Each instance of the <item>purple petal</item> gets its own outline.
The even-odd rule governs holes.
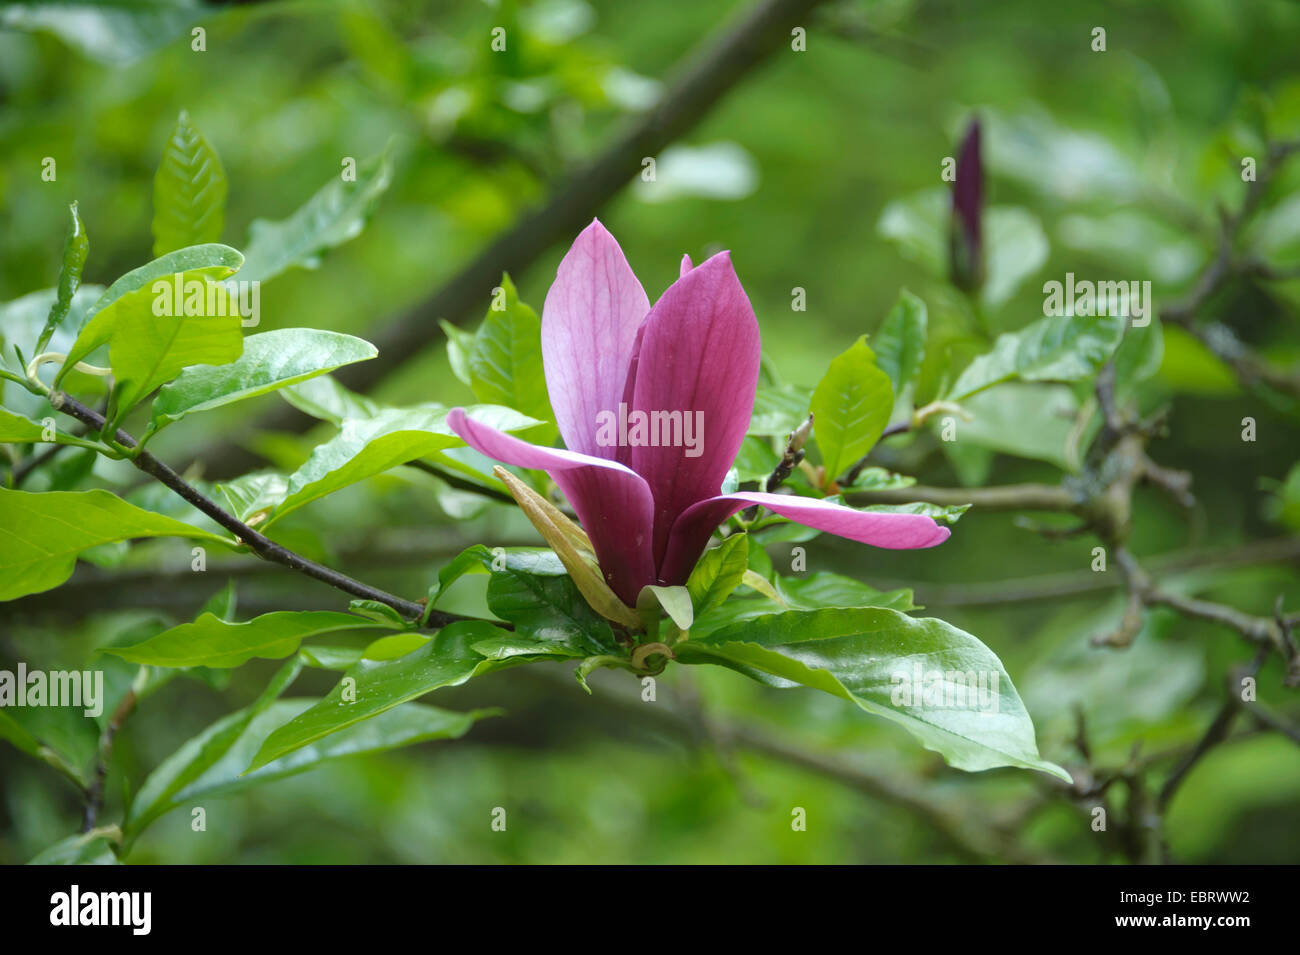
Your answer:
[[[615,459],[617,448],[599,446],[596,441],[597,415],[604,410],[615,414],[623,392],[636,333],[651,305],[615,238],[595,219],[575,241],[561,263],[544,303],[541,336],[542,354],[548,390],[560,432],[568,449],[603,458]]]
[[[947,540],[950,530],[924,515],[861,511],[825,500],[792,495],[757,492],[738,492],[701,501],[681,514],[674,525],[668,549],[659,566],[659,583],[668,585],[684,583],[705,548],[714,529],[738,510],[757,504],[800,524],[860,542],[888,549],[911,549],[932,547]]]
[[[678,515],[694,503],[717,494],[744,437],[751,416],[760,362],[760,337],[752,307],[734,271],[728,253],[721,253],[687,272],[666,291],[647,316],[638,351],[636,376],[628,408],[629,421],[626,462],[649,483],[655,506],[654,553],[659,560],[666,549],[671,528]],[[634,440],[633,415],[644,414],[648,424],[640,447]]]
[[[651,548],[653,503],[648,485],[642,478],[621,464],[572,451],[540,447],[523,441],[467,417],[463,408],[453,408],[447,415],[448,425],[474,449],[496,460],[519,467],[545,470],[563,491],[592,542],[599,563],[608,584],[623,601],[633,607],[642,587],[655,581]]]

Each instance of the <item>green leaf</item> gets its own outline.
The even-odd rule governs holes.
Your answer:
[[[493,302],[474,337],[473,346],[467,355],[471,387],[480,402],[503,405],[518,410],[540,421],[555,421],[548,396],[543,368],[540,338],[540,318],[530,307],[519,300],[515,288],[508,275],[503,275],[499,291],[494,291]]]
[[[728,626],[702,637],[696,635],[675,649],[681,663],[717,663],[774,686],[808,685],[853,702],[864,710],[897,723],[956,768],[973,771],[1009,766],[1036,769],[1069,781],[1069,773],[1039,756],[1032,723],[998,657],[974,637],[936,618],[916,619],[893,610],[831,608],[771,614]]]
[[[189,413],[206,410],[262,394],[324,374],[336,368],[375,357],[378,353],[374,346],[360,338],[335,332],[301,328],[291,328],[265,332],[244,338],[243,354],[232,363],[221,365],[200,365],[184,369],[173,382],[164,386],[153,404],[150,431],[156,431]]]
[[[873,353],[863,336],[845,352],[833,359],[826,374],[813,392],[811,407],[814,418],[814,429],[828,480],[835,480],[873,447],[888,423],[893,406],[893,394],[889,376],[876,366]]]
[[[55,301],[51,305],[45,325],[34,349],[34,354],[42,353],[58,328],[67,316],[81,282],[81,277],[89,249],[89,244],[85,229],[79,217],[77,203],[70,204],[70,221],[65,243]]]
[[[1066,316],[1047,316],[1034,322],[1019,331],[1000,335],[990,352],[973,360],[960,375],[946,396],[948,401],[960,401],[998,383],[1014,379],[1025,381],[1076,381],[1092,375],[1109,357],[1119,342],[1125,320],[1118,316]]]
[[[210,12],[210,6],[181,0],[106,0],[93,4],[70,4],[49,0],[45,2],[29,2],[0,6],[0,29],[51,33],[85,56],[99,63],[116,66],[128,63],[188,33],[193,24]]]
[[[1159,371],[1164,357],[1164,340],[1161,322],[1152,315],[1147,324],[1142,326],[1129,325],[1125,331],[1113,359],[1116,376],[1116,392],[1121,399],[1131,395],[1134,389]]]
[[[1019,457],[1046,461],[1066,471],[1072,467],[1067,445],[1074,439],[1075,460],[1087,445],[1073,434],[1079,407],[1078,400],[1068,385],[1036,382],[1012,382],[977,394],[963,402],[963,406],[974,418],[957,424],[957,441],[944,444],[948,451],[959,445],[970,448],[985,448]],[[932,427],[942,427],[942,419],[932,419]]]
[[[175,536],[231,547],[231,541],[177,520],[140,509],[105,490],[78,492],[27,492],[0,488],[0,597],[0,602],[51,589],[63,583],[71,575],[78,553],[105,543],[152,537]]]
[[[173,310],[164,306],[162,315],[157,314],[157,300],[152,290],[142,290],[126,295],[108,309],[117,312],[110,348],[110,363],[118,383],[114,392],[115,407],[110,424],[116,424],[127,412],[161,385],[173,379],[186,367],[194,365],[220,365],[237,359],[242,354],[243,338],[238,307],[224,286],[198,277],[193,294],[203,296],[204,302],[186,303],[182,314],[167,314]],[[182,278],[182,287],[191,281],[190,273]]]
[[[802,578],[778,576],[774,579],[776,591],[791,608],[809,610],[831,607],[848,608],[882,608],[900,611],[910,611],[916,609],[911,588],[888,591],[881,591],[853,578],[829,572],[817,572]],[[767,612],[771,612],[770,603]]]
[[[245,523],[261,512],[264,516],[282,501],[288,492],[288,476],[278,471],[264,470],[244,475],[230,482],[216,485],[216,490],[224,497],[228,509]]]
[[[467,331],[441,318],[439,324],[447,339],[447,351],[450,367],[457,379],[467,385],[473,385],[470,369],[470,356],[475,346],[475,334]]]
[[[233,621],[237,606],[237,595],[235,580],[231,577],[223,588],[206,601],[200,610],[200,614],[209,613],[225,621]]]
[[[924,360],[927,331],[927,309],[924,301],[904,288],[897,301],[873,337],[876,365],[887,374],[892,384],[894,396],[899,395],[918,373]]]
[[[545,643],[576,657],[621,652],[608,622],[589,606],[555,554],[548,549],[508,548],[505,552],[504,565],[485,549],[479,555],[491,571],[487,592],[488,607],[497,616],[514,624],[518,634],[532,641]]]
[[[225,279],[240,269],[244,262],[244,257],[238,250],[222,244],[211,243],[180,249],[160,256],[120,277],[105,290],[86,313],[86,324],[98,313],[128,293],[152,286],[157,280],[171,277],[178,273],[196,272],[215,282]]]
[[[63,432],[55,428],[47,442],[44,426],[0,407],[0,444],[6,443],[54,443],[95,449],[95,443]]]
[[[287,219],[276,221],[258,219],[251,224],[249,238],[245,248],[246,260],[240,276],[241,280],[264,282],[294,267],[313,269],[318,267],[322,253],[350,240],[360,233],[376,204],[390,184],[393,170],[390,150],[386,149],[383,153],[357,164],[355,181],[346,181],[340,176],[333,178]]]
[[[120,318],[133,311],[143,311],[142,320],[132,324],[125,338],[152,332],[150,327],[170,322],[174,326],[190,324],[184,317],[173,319],[153,315],[154,285],[168,279],[173,290],[178,275],[182,283],[192,281],[202,283],[217,282],[234,273],[244,260],[238,251],[225,246],[212,244],[192,247],[167,254],[121,277],[106,290],[89,310],[86,322],[69,351],[63,367],[55,379],[56,387],[73,366],[101,346],[118,337]],[[213,323],[222,342],[230,339],[229,325],[232,320],[236,332],[240,327],[237,305],[213,292],[213,302],[227,308],[229,313],[224,321]],[[145,355],[156,352],[164,342],[139,342]],[[163,327],[162,332],[166,343],[172,343],[179,329]],[[185,342],[197,333],[192,328]],[[204,290],[204,310],[206,310],[206,284]]]
[[[367,418],[376,414],[385,407],[377,401],[348,389],[331,376],[326,375],[284,388],[278,393],[294,407],[308,415],[340,426],[344,420]]]
[[[660,607],[678,629],[682,631],[689,631],[694,619],[694,614],[690,591],[684,586],[679,585],[673,586],[645,585],[637,602],[638,608],[648,608],[652,610],[656,605]]]
[[[135,836],[147,824],[175,807],[192,804],[197,800],[230,794],[254,785],[300,773],[335,760],[378,753],[431,740],[461,738],[479,720],[500,714],[500,709],[480,709],[460,714],[424,704],[410,704],[382,713],[359,725],[352,725],[316,743],[307,744],[283,756],[244,772],[272,731],[311,711],[316,699],[289,699],[276,701],[246,720],[242,711],[223,718],[180,748],[145,781],[127,822],[127,832]],[[213,760],[192,776],[193,762],[202,760],[205,748],[234,727],[239,727],[239,735]],[[176,779],[185,779],[178,787]]]
[[[811,397],[808,389],[790,385],[776,385],[757,388],[751,421],[747,433],[751,435],[783,437],[797,428],[807,420]]]
[[[430,610],[434,607],[441,596],[456,580],[468,573],[479,573],[490,572],[493,559],[492,553],[483,545],[474,545],[460,553],[439,571],[437,579],[430,587],[427,594],[427,605]]]
[[[987,250],[986,280],[981,290],[981,301],[986,307],[995,308],[1005,303],[1026,279],[1043,266],[1049,251],[1049,244],[1038,220],[1027,210],[1017,207],[991,207],[984,214],[985,245]],[[905,257],[920,264],[936,277],[946,278],[948,269],[948,230],[952,193],[946,188],[932,188],[889,203],[882,212],[877,228],[880,234],[896,244]]]
[[[398,629],[406,629],[410,623],[394,608],[378,601],[365,599],[355,599],[350,602],[349,609],[352,613],[361,615],[388,627]]]
[[[285,657],[295,652],[304,639],[327,633],[356,630],[392,629],[394,624],[352,614],[327,611],[281,611],[264,614],[244,623],[230,623],[210,613],[204,613],[196,621],[179,625],[140,643],[125,647],[106,647],[103,651],[132,662],[154,666],[171,667],[206,666],[216,668],[230,668],[239,666],[253,658],[273,659]]]
[[[250,722],[274,703],[297,678],[304,664],[302,656],[296,656],[280,667],[265,688],[252,704],[223,718],[183,745],[163,762],[149,775],[130,801],[123,822],[124,844],[127,848],[145,826],[177,804],[177,795],[211,768],[243,736]]]
[[[287,494],[266,522],[268,526],[310,502],[365,479],[439,450],[465,444],[446,424],[446,409],[435,405],[409,409],[385,408],[367,419],[345,420],[338,436],[316,448],[306,462],[290,477]],[[492,406],[471,406],[465,410],[471,417],[501,430],[518,430],[537,424],[534,420],[509,409]]]
[[[903,504],[883,504],[867,506],[859,509],[869,512],[924,515],[942,523],[953,524],[970,508],[971,504],[955,505],[939,505],[922,502]]]
[[[186,247],[219,240],[222,232],[227,186],[226,176],[218,155],[192,122],[185,111],[181,111],[164,147],[161,161],[154,180],[153,254],[158,256]]]
[[[690,576],[687,585],[694,607],[694,613],[697,618],[724,602],[740,583],[747,567],[748,535],[740,533],[729,535],[719,546],[708,549],[697,563]]]
[[[1046,263],[1050,248],[1047,238],[1037,218],[1027,210],[1019,207],[996,207],[987,211],[984,218],[985,243],[987,250],[986,280],[981,290],[981,300],[987,308],[996,308],[1010,300],[1020,286]]]
[[[102,830],[93,830],[85,833],[78,833],[67,837],[47,848],[29,861],[27,865],[110,865],[117,864],[117,859],[113,854],[107,834]]]
[[[248,768],[249,773],[324,737],[386,712],[401,704],[443,687],[460,685],[475,676],[528,658],[517,657],[502,661],[490,660],[473,649],[473,645],[503,633],[486,621],[459,621],[440,630],[423,647],[396,659],[378,661],[362,660],[347,671],[342,681],[324,698],[272,732],[261,746]]]

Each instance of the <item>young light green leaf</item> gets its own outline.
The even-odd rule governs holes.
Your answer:
[[[378,350],[362,339],[340,333],[315,329],[289,328],[260,333],[245,338],[243,352],[236,361],[222,365],[199,365],[183,369],[175,380],[163,387],[153,404],[150,431],[154,432],[189,413],[206,410],[259,395],[322,375],[336,368],[375,357]]]
[[[344,420],[368,418],[376,414],[385,406],[371,398],[348,389],[331,376],[326,375],[283,388],[279,393],[289,404],[308,415],[341,427]]]
[[[687,586],[694,608],[694,616],[699,617],[726,600],[740,583],[747,569],[748,535],[739,532],[724,539],[721,544],[706,551],[697,563],[690,576]]]
[[[535,311],[518,299],[516,289],[508,275],[503,275],[501,286],[494,291],[493,300],[482,323],[474,336],[473,346],[467,357],[471,386],[479,401],[511,407],[541,421],[554,422],[554,415],[550,405],[543,368],[540,338],[540,320]]]
[[[225,499],[229,510],[246,524],[261,512],[263,517],[282,501],[288,492],[288,476],[278,471],[266,470],[247,474],[229,482],[217,485],[216,489]]]
[[[472,378],[470,370],[470,356],[475,346],[475,335],[441,318],[439,324],[447,339],[447,351],[450,367],[457,379],[467,385],[472,385]]]
[[[859,510],[870,512],[907,514],[920,514],[931,518],[938,522],[949,524],[955,523],[970,508],[971,504],[955,505],[939,505],[923,502],[915,502],[903,504],[885,504],[865,506]]]
[[[685,664],[717,663],[774,686],[808,685],[853,702],[866,711],[897,723],[955,767],[973,772],[1007,765],[1037,770],[1068,780],[1070,774],[1039,756],[1031,720],[997,656],[973,636],[935,618],[913,618],[893,610],[828,608],[766,615],[729,625],[704,636],[696,635],[676,648],[677,659]]]
[[[677,628],[684,632],[689,630],[693,623],[694,613],[689,590],[683,585],[671,586],[646,585],[642,590],[637,602],[639,608],[652,610],[656,607],[661,608]]]
[[[219,240],[222,232],[227,185],[226,176],[218,155],[191,120],[185,111],[181,111],[164,147],[161,161],[154,180],[154,214],[152,226],[155,257],[186,247]]]
[[[1045,317],[1035,321],[1019,331],[1000,335],[990,352],[973,360],[955,381],[945,398],[950,401],[960,401],[1000,382],[1016,379],[1027,381],[1075,381],[1088,377],[1098,369],[1113,352],[1120,339],[1125,320],[1118,316],[1085,316],[1063,315]]]
[[[241,319],[237,305],[222,285],[188,273],[182,276],[181,287],[187,289],[184,308],[158,307],[158,299],[152,289],[143,289],[124,296],[97,317],[101,318],[110,311],[116,312],[109,354],[117,386],[114,393],[115,406],[111,423],[116,423],[133,407],[160,386],[172,380],[185,368],[195,365],[223,365],[240,357],[243,346]]]
[[[67,315],[80,285],[82,272],[90,248],[84,226],[79,217],[77,202],[70,204],[70,221],[64,247],[55,301],[51,305],[45,325],[32,354],[43,353],[50,340]]]
[[[121,312],[119,306],[123,298],[133,295],[139,296],[136,305],[151,309],[155,284],[166,278],[170,281],[173,299],[178,274],[182,282],[195,281],[203,287],[206,307],[206,282],[217,282],[234,273],[243,262],[243,256],[237,251],[224,245],[210,244],[187,248],[170,253],[128,273],[113,283],[88,310],[85,323],[68,353],[67,359],[55,380],[56,387],[78,362],[114,337]],[[227,299],[218,299],[214,292],[213,301],[228,304]],[[236,313],[236,327],[240,321]]]
[[[104,291],[87,312],[86,321],[126,294],[152,285],[159,279],[171,277],[178,273],[196,272],[213,281],[224,279],[240,269],[244,262],[244,256],[236,249],[217,243],[208,243],[180,249],[158,257],[118,278]]]
[[[244,623],[232,623],[206,612],[192,623],[181,624],[140,643],[125,647],[106,647],[103,651],[129,661],[153,666],[176,667],[205,666],[215,668],[238,667],[252,658],[276,659],[295,653],[302,640],[327,633],[356,630],[393,629],[393,624],[354,614],[328,611],[281,611],[264,614]]]
[[[876,365],[890,377],[895,397],[918,373],[924,360],[927,331],[927,309],[924,301],[904,288],[897,301],[873,337]]]
[[[71,575],[78,554],[104,543],[141,538],[175,536],[231,548],[233,542],[180,521],[137,508],[104,489],[81,492],[27,492],[0,488],[0,538],[5,542],[0,551],[0,602],[55,588]]]
[[[873,447],[888,423],[893,406],[893,392],[889,376],[876,365],[874,354],[863,336],[842,354],[833,359],[826,374],[813,392],[811,407],[814,418],[814,429],[828,480],[835,480]]]
[[[47,429],[40,424],[22,416],[0,408],[0,443],[53,443],[90,448],[97,447],[94,443],[63,432],[56,428]]]
[[[388,408],[362,420],[345,420],[338,436],[316,448],[310,457],[290,478],[286,497],[273,512],[267,522],[268,526],[310,502],[360,481],[441,449],[463,445],[463,441],[446,426],[446,408],[433,405],[408,409]],[[472,406],[466,409],[470,416],[502,430],[519,430],[537,424],[534,420],[509,409],[490,406]]]
[[[347,168],[331,180],[288,218],[280,221],[256,220],[251,224],[249,239],[245,247],[246,261],[240,275],[241,281],[267,281],[294,267],[313,269],[318,267],[322,253],[350,240],[360,233],[378,200],[390,185],[393,170],[390,149],[356,165],[354,178],[344,178]]]
[[[344,679],[323,699],[275,730],[266,738],[247,769],[248,774],[322,738],[374,717],[441,687],[460,685],[476,675],[524,661],[526,656],[501,661],[489,660],[472,648],[475,643],[490,639],[503,632],[486,621],[459,621],[440,630],[423,647],[396,659],[377,661],[362,660],[348,670]]]

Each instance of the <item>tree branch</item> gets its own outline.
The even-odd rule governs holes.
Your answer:
[[[978,509],[992,511],[1019,510],[1039,510],[1073,512],[1080,502],[1066,487],[1041,484],[1027,483],[980,488],[945,488],[916,485],[902,488],[848,491],[845,495],[847,502],[857,505],[927,503],[943,506],[956,506],[971,504]]]
[[[149,452],[139,448],[136,439],[119,428],[115,436],[119,445],[137,452],[129,459],[135,467],[158,481],[230,532],[260,558],[284,566],[320,581],[357,598],[371,600],[387,605],[409,619],[419,619],[424,612],[424,606],[377,589],[308,559],[280,545],[243,523],[185,481],[181,476]],[[95,432],[100,432],[107,424],[105,417],[61,392],[50,395],[52,405],[58,410],[79,420]],[[429,624],[437,628],[465,617],[435,611],[429,616]]]

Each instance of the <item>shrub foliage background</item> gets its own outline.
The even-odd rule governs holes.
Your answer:
[[[57,708],[0,711],[0,859],[171,861],[1295,861],[1300,838],[1296,636],[1300,518],[1300,279],[1300,89],[1292,48],[1300,16],[1289,3],[1101,4],[798,3],[633,5],[554,0],[497,6],[388,3],[103,8],[94,32],[59,16],[0,10],[0,174],[5,532],[42,541],[52,521],[75,525],[66,555],[15,565],[12,539],[1,572],[0,668],[103,668],[111,705],[97,721]],[[519,550],[490,578],[494,547],[536,547],[538,536],[488,468],[459,449],[439,417],[452,404],[494,405],[497,424],[545,441],[546,400],[520,341],[571,237],[595,214],[614,228],[652,298],[675,278],[677,258],[729,248],[759,317],[767,365],[736,480],[761,481],[811,404],[823,426],[787,487],[871,507],[920,501],[955,528],[937,551],[880,551],[777,523],[751,528],[744,563],[794,606],[911,606],[976,636],[1001,659],[1032,719],[1042,760],[1067,768],[1073,783],[1012,768],[962,774],[894,726],[828,694],[774,690],[715,666],[669,666],[651,704],[623,669],[590,672],[591,697],[572,680],[573,659],[466,677],[486,657],[467,653],[434,696],[316,738],[304,713],[359,657],[402,662],[427,647],[392,608],[276,564],[277,546],[408,601],[436,595],[435,614],[500,615],[512,573],[564,587],[549,556]],[[53,455],[38,429],[51,416],[68,437],[83,431],[22,383],[37,352],[68,355],[35,373],[124,429],[267,541],[262,561],[124,457],[135,451],[83,436]],[[948,186],[939,175],[975,115],[982,124],[984,278],[976,287],[950,265]],[[144,280],[179,272],[200,284],[259,279],[259,327],[240,331],[238,318],[180,323],[151,316]],[[1147,328],[1043,316],[1043,282],[1150,279],[1158,318]],[[831,393],[887,379],[895,415],[835,433]],[[258,618],[267,637],[231,648],[223,621]],[[456,623],[438,641],[500,639],[488,625]],[[506,346],[523,371],[501,379],[484,353]],[[853,484],[830,488],[817,463],[840,475],[870,451]],[[76,360],[115,370],[111,401],[103,377],[72,368]],[[769,599],[742,583],[729,608]],[[506,313],[488,311],[494,285],[508,290]],[[602,174],[628,186],[605,202]],[[915,425],[877,441],[889,421]]]

